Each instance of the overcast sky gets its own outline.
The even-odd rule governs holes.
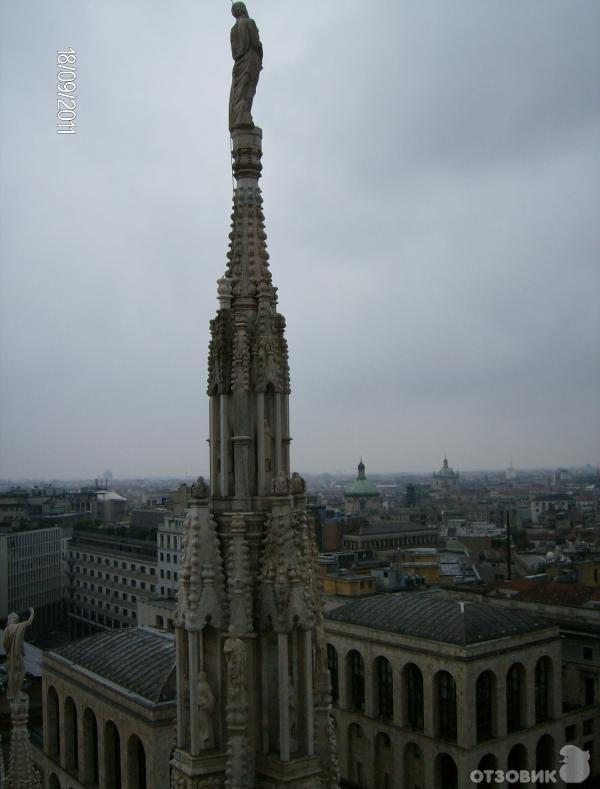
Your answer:
[[[353,469],[361,454],[371,471],[438,469],[445,452],[456,469],[516,467],[600,463],[600,265],[600,4],[595,0],[323,0],[256,0],[247,4],[258,25],[265,53],[253,114],[263,131],[263,190],[272,273],[287,320],[293,393],[291,403],[293,468],[309,471]],[[225,270],[232,188],[226,115],[232,62],[229,46],[230,4],[227,0],[3,0],[1,4],[0,339],[0,478],[95,476],[110,467],[116,476],[208,473],[206,375],[208,324],[216,309],[216,281]],[[77,135],[56,135],[56,50],[70,47],[77,51]]]

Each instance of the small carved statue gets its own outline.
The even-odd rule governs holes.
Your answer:
[[[34,617],[34,608],[29,608],[30,616],[26,621],[21,621],[16,613],[9,614],[3,637],[3,644],[6,655],[8,680],[7,685],[7,697],[9,701],[16,701],[20,695],[25,675],[24,650],[25,629],[32,624]]]
[[[198,697],[200,738],[203,749],[208,749],[214,747],[214,739],[213,716],[215,702],[215,698],[208,682],[206,671],[200,671],[198,675]]]
[[[289,480],[283,470],[280,470],[272,482],[272,490],[273,494],[278,495],[289,495]]]
[[[245,705],[247,700],[246,693],[246,649],[242,640],[237,635],[232,624],[229,628],[229,635],[224,644],[224,652],[227,660],[228,680],[228,704],[239,705]]]
[[[202,499],[208,497],[210,493],[210,489],[201,475],[197,481],[193,484],[191,494],[192,492],[192,497]]]
[[[251,113],[252,105],[262,65],[263,51],[259,36],[259,32],[254,20],[250,19],[245,4],[241,2],[234,2],[232,6],[232,13],[236,20],[230,34],[232,56],[234,60],[229,106],[229,130],[254,126]]]
[[[291,479],[291,493],[294,495],[303,495],[306,491],[306,485],[305,481],[298,472],[293,472]]]

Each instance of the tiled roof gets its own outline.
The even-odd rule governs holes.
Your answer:
[[[412,636],[434,641],[460,645],[474,644],[548,628],[548,622],[536,615],[479,602],[459,602],[445,600],[428,593],[402,593],[398,595],[379,595],[350,602],[325,614],[326,619]]]
[[[554,605],[575,606],[581,606],[592,600],[600,600],[600,590],[573,583],[534,581],[529,581],[527,585],[523,582],[527,579],[517,579],[503,584],[496,588],[515,590],[519,592],[517,599],[521,601]]]
[[[172,636],[141,628],[129,628],[108,631],[82,639],[50,652],[105,679],[118,685],[129,691],[155,703],[175,700],[175,644]]]

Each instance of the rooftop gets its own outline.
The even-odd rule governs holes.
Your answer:
[[[168,634],[139,627],[126,629],[112,630],[84,638],[48,653],[94,673],[100,677],[122,687],[127,691],[155,703],[175,700],[175,647],[174,638]]]
[[[433,641],[459,645],[470,645],[546,629],[550,626],[547,621],[532,614],[478,602],[458,602],[445,600],[429,593],[402,594],[396,595],[379,595],[350,602],[325,614],[325,619],[416,637]]]

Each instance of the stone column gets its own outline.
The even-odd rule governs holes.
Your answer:
[[[219,495],[219,480],[217,471],[218,463],[219,435],[219,400],[218,395],[212,395],[209,399],[209,415],[210,435],[209,442],[210,464],[210,479],[211,495],[215,496]]]
[[[198,704],[198,686],[197,679],[199,671],[199,647],[198,645],[199,635],[198,631],[188,631],[189,663],[189,714],[190,736],[190,753],[195,756],[199,755],[201,748],[200,737],[199,720],[198,715],[199,711]]]
[[[290,731],[289,708],[288,665],[288,633],[278,633],[278,673],[279,695],[279,743],[280,759],[285,762],[289,761],[290,757]]]
[[[494,724],[493,733],[494,738],[499,739],[506,737],[507,731],[507,718],[506,695],[506,672],[504,668],[496,674],[496,698],[492,708],[494,713],[494,717],[493,724]]]
[[[269,710],[270,706],[269,701],[269,688],[272,681],[271,673],[268,656],[269,654],[267,638],[261,634],[260,640],[261,679],[262,707],[261,713],[262,733],[262,752],[267,755],[270,750],[270,738],[269,734],[270,730]]]
[[[315,750],[314,743],[314,712],[313,689],[312,650],[312,633],[309,629],[303,632],[304,652],[303,660],[304,676],[304,689],[303,698],[299,699],[299,702],[304,705],[306,751],[307,755],[312,756]]]
[[[562,718],[562,670],[560,656],[555,658],[551,658],[552,672],[550,692],[551,696],[550,701],[550,714],[552,718],[557,719]]]
[[[224,394],[220,394],[220,457],[221,461],[220,476],[220,493],[221,497],[225,497],[229,495],[228,490],[228,476],[229,472],[228,463],[229,439],[228,420],[228,396]]]
[[[473,747],[476,742],[476,677],[472,676],[468,671],[463,670],[455,676],[457,699],[456,697],[457,717],[457,743],[459,747],[467,749]]]
[[[98,756],[98,783],[99,787],[106,787],[106,775],[105,764],[106,760],[105,745],[105,720],[97,717]]]
[[[534,664],[528,662],[525,666],[525,675],[524,686],[521,684],[521,693],[525,701],[525,709],[522,724],[527,728],[534,727],[536,722],[535,701],[535,677]]]
[[[265,417],[264,402],[264,392],[259,392],[256,396],[256,424],[257,446],[257,461],[258,465],[257,472],[257,481],[258,495],[262,496],[266,494],[265,461],[265,436],[264,421]]]
[[[281,471],[284,470],[282,457],[283,453],[282,410],[282,405],[281,401],[282,395],[279,393],[275,393],[275,422],[274,429],[275,447],[274,470],[274,477]]]
[[[373,662],[370,660],[364,660],[364,674],[365,712],[367,716],[372,718],[375,717],[375,708],[373,670]]]
[[[189,738],[189,719],[186,714],[187,706],[186,699],[189,693],[188,680],[188,668],[186,643],[187,639],[187,632],[183,626],[176,626],[176,645],[177,667],[176,673],[177,691],[177,748],[186,748]]]
[[[84,712],[77,708],[77,732],[78,752],[77,756],[78,770],[78,777],[80,782],[85,784],[85,740],[84,717]]]
[[[424,734],[432,739],[435,735],[435,729],[436,719],[434,705],[437,709],[437,699],[435,699],[433,676],[428,672],[423,672],[423,692]],[[434,785],[426,783],[426,785]]]

